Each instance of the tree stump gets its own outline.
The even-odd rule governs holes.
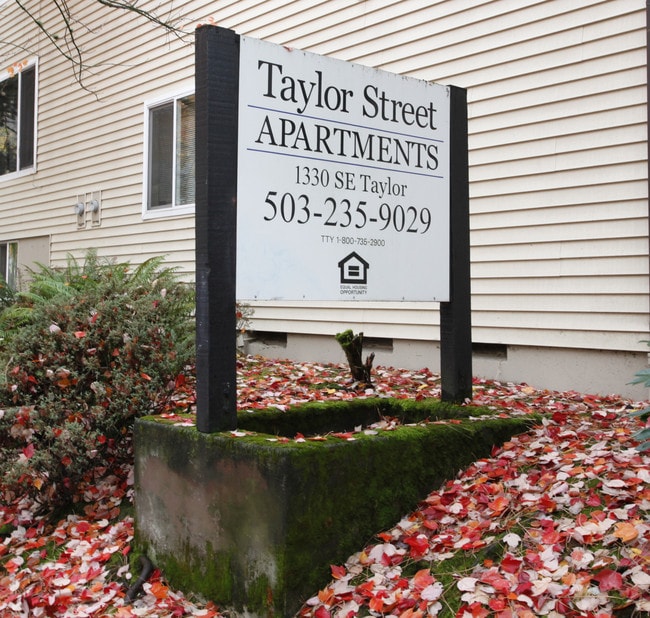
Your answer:
[[[368,385],[372,384],[371,371],[374,358],[374,352],[367,356],[365,361],[362,360],[363,332],[355,335],[352,330],[347,330],[335,335],[336,339],[341,346],[345,354],[354,380]]]

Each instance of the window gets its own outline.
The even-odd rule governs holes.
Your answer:
[[[146,211],[153,212],[173,209],[176,213],[183,207],[193,206],[195,199],[194,171],[195,99],[193,93],[147,107],[147,142]]]
[[[8,243],[0,243],[0,279],[4,280],[11,289],[17,289],[17,275],[18,269],[17,254],[18,246],[16,242],[10,242]]]
[[[0,81],[0,176],[24,170],[33,170],[35,159],[36,65],[25,63],[12,67],[11,72],[7,72],[7,77]]]

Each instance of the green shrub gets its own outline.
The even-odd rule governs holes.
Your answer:
[[[0,273],[0,312],[11,305],[14,301],[14,292]]]
[[[13,305],[15,299],[14,292],[6,282],[0,273],[0,325],[2,322],[2,317],[6,310]],[[0,328],[0,348],[2,347],[5,339],[1,325]]]
[[[43,266],[32,274],[28,292],[17,294],[17,302],[1,314],[0,329],[4,330],[6,343],[0,350],[0,367],[5,373],[0,379],[0,433],[0,485],[7,500],[27,493],[47,507],[69,500],[79,483],[93,470],[116,464],[130,455],[129,445],[133,420],[138,416],[151,413],[157,401],[172,393],[176,379],[194,358],[193,288],[180,282],[172,269],[162,267],[162,258],[154,258],[133,269],[126,263],[115,263],[100,259],[91,251],[82,266],[70,257],[66,268],[60,270]]]

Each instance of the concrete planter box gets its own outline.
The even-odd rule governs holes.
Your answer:
[[[474,460],[489,455],[493,446],[530,427],[531,418],[463,420],[478,411],[431,402],[418,403],[399,400],[374,399],[300,406],[288,412],[240,414],[238,432],[254,430],[254,434],[235,438],[229,433],[203,434],[192,427],[174,426],[151,417],[137,420],[135,431],[136,471],[136,547],[148,556],[174,586],[212,600],[235,616],[292,616],[309,596],[313,595],[330,580],[330,564],[340,564],[352,553],[359,550],[374,534],[392,526],[430,492]],[[461,423],[408,425],[373,435],[356,434],[353,441],[331,436],[321,441],[284,441],[277,436],[313,435],[350,430],[384,416],[394,416],[413,424],[425,418],[459,418]]]

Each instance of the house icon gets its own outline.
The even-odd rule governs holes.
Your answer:
[[[367,272],[369,268],[369,263],[359,256],[356,252],[352,252],[337,263],[340,271],[340,283],[345,284],[367,284]]]

